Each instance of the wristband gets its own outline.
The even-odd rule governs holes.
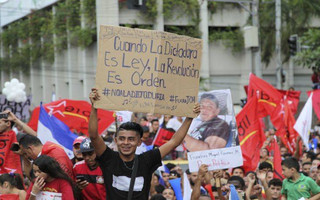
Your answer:
[[[31,190],[31,193],[29,193],[33,196],[36,196],[36,194],[34,194]]]

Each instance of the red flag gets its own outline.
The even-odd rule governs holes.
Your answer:
[[[88,135],[88,123],[90,115],[91,109],[91,104],[86,101],[80,101],[65,99],[60,100],[56,101],[43,105],[48,113],[53,115],[63,122],[69,127],[72,132],[75,130],[80,133],[80,132]],[[99,126],[98,132],[101,134],[108,126],[114,122],[113,112],[99,109],[98,112],[98,128]],[[38,122],[40,107],[36,107],[33,112],[30,120],[28,124],[33,130],[37,131]]]
[[[154,145],[159,147],[161,146],[170,140],[175,132],[167,130],[168,129],[159,128],[159,130],[154,140]]]
[[[253,74],[250,74],[250,77],[248,91],[248,100],[254,96],[258,97],[258,105],[257,107],[259,115],[262,118],[268,115],[272,116],[273,115],[277,116],[275,115],[278,113],[273,113],[277,110],[279,110],[278,105],[281,101],[282,97],[281,93],[277,91],[277,89],[267,82],[259,78]]]
[[[296,140],[298,134],[294,128],[293,127],[295,123],[296,122],[291,110],[291,108],[288,100],[285,100],[284,105],[284,124],[285,126],[281,129],[277,131],[277,135],[280,135],[283,143],[289,151],[289,152],[293,154],[295,152]]]
[[[285,96],[288,101],[288,104],[290,108],[293,115],[295,115],[296,114],[299,102],[301,91],[280,90],[278,90],[283,96],[284,98]]]
[[[279,146],[276,140],[276,138],[274,138],[273,141],[272,140],[270,147],[271,145],[271,150],[275,151],[274,152],[273,162],[274,172],[274,178],[279,178],[277,179],[283,180],[283,176],[281,164],[282,158],[281,160],[281,155]]]
[[[319,121],[320,119],[320,89],[316,89],[318,90],[308,91],[307,93],[309,97],[312,91],[313,92],[312,101],[313,108],[318,118]]]
[[[17,142],[16,135],[14,131],[9,131],[2,134],[0,134],[0,174],[8,173],[12,172],[20,174],[21,177],[23,177],[21,166],[21,162],[20,155],[17,154],[10,150],[11,145],[16,142]]]
[[[243,157],[244,161],[243,167],[245,171],[254,171],[258,165],[260,158],[260,150],[266,138],[261,128],[260,122],[257,111],[258,102],[256,97],[252,96],[249,100],[245,106],[236,117],[239,139],[241,147]]]

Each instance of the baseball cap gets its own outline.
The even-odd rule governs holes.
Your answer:
[[[79,144],[85,139],[87,138],[83,136],[80,136],[76,138],[73,143],[73,147],[75,144]]]
[[[92,144],[90,138],[86,138],[81,142],[80,147],[80,151],[81,153],[94,151],[93,145]]]

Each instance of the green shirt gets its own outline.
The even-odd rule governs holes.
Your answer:
[[[287,200],[297,200],[302,197],[306,198],[310,198],[312,193],[312,195],[314,195],[318,194],[320,192],[320,188],[312,178],[305,176],[302,174],[300,174],[300,178],[295,182],[294,182],[290,179],[285,179],[283,182],[281,193],[287,196]]]

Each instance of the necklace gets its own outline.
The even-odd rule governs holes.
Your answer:
[[[127,166],[125,162],[122,160],[123,163],[126,168],[130,170],[134,170],[133,169],[135,163],[135,159],[131,168]]]

